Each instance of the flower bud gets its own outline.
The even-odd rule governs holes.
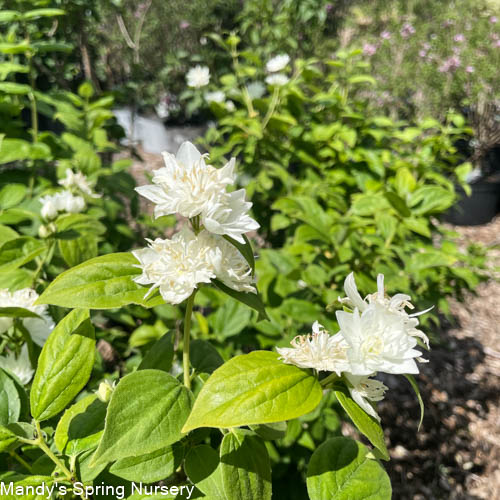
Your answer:
[[[98,398],[104,403],[108,403],[115,388],[115,383],[108,380],[104,380],[106,381],[100,383],[98,390],[96,392]]]

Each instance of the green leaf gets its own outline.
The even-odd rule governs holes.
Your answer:
[[[14,381],[0,368],[0,425],[6,426],[8,424],[17,422],[19,418],[21,410],[21,400]]]
[[[250,309],[236,300],[227,300],[214,314],[208,317],[216,336],[220,339],[224,339],[238,334],[247,326],[250,321],[252,313]]]
[[[321,387],[317,379],[306,371],[295,366],[286,364],[279,360],[276,353],[264,351],[255,351],[249,354],[237,356],[226,363],[213,373],[200,391],[188,420],[184,426],[183,433],[201,427],[212,427],[227,428],[254,424],[269,423],[292,419],[312,411],[320,402],[322,395]]]
[[[307,488],[310,500],[349,500],[353,499],[360,500],[390,500],[392,491],[389,477],[379,462],[367,456],[370,452],[365,446],[358,442],[346,437],[334,437],[324,442],[316,449],[311,457],[307,471]]]
[[[19,237],[19,234],[13,229],[8,226],[2,225],[0,225],[0,241],[5,242]]]
[[[6,427],[2,425],[0,425],[0,453],[7,449],[9,446],[17,441],[17,436],[10,430]]]
[[[253,250],[250,242],[247,236],[243,234],[242,236],[246,243],[243,244],[224,234],[224,238],[238,249],[245,259],[249,265],[253,276],[255,273],[255,259]]]
[[[334,390],[335,394],[339,402],[351,419],[359,431],[366,436],[369,440],[381,453],[385,460],[389,460],[389,455],[385,443],[383,430],[377,420],[367,414],[346,392],[339,390]]]
[[[59,413],[69,404],[85,385],[89,378],[93,367],[95,355],[95,340],[94,329],[90,320],[89,311],[85,309],[75,309],[62,319],[53,330],[45,344],[40,355],[36,372],[30,395],[31,413],[34,418],[39,421],[45,420]]]
[[[5,209],[13,207],[19,204],[24,198],[28,189],[22,184],[9,184],[0,189],[0,209]]]
[[[199,373],[211,373],[221,366],[225,362],[217,350],[210,342],[199,339],[191,340],[190,353],[190,358],[191,366]]]
[[[210,498],[221,500],[226,500],[223,483],[218,453],[214,449],[207,445],[200,445],[192,448],[186,457],[184,465],[185,472],[193,484]]]
[[[7,494],[2,495],[2,500],[42,500],[46,499],[46,487],[51,488],[55,478],[48,476],[33,475],[21,479],[17,478],[17,480],[7,483],[4,487]],[[44,494],[39,496],[36,492],[36,488],[42,486],[44,487]],[[12,484],[12,490],[10,488]],[[21,492],[27,492],[24,494]],[[34,488],[27,488],[32,487]]]
[[[3,10],[1,11],[0,12],[0,22],[11,22],[16,20],[20,18],[22,14],[20,12],[12,10]]]
[[[406,204],[404,200],[399,196],[395,193],[389,191],[385,193],[386,200],[387,199],[395,210],[403,217],[408,217],[412,215]]]
[[[111,473],[126,480],[147,483],[151,483],[159,481],[166,478],[175,472],[181,463],[183,458],[183,447],[180,443],[176,443],[171,446],[157,450],[148,454],[135,457],[130,457],[121,459],[114,463],[109,469]]]
[[[74,456],[86,450],[95,449],[97,446],[103,431],[107,405],[101,402],[94,393],[80,400],[65,411],[57,426],[54,436],[54,441],[58,450],[68,456]]]
[[[418,431],[419,431],[423,421],[425,408],[423,400],[420,393],[418,385],[415,379],[412,375],[406,374],[405,377],[407,378],[411,385],[417,397],[419,403],[420,411],[420,417],[419,424],[417,430]]]
[[[16,95],[24,95],[28,94],[32,92],[32,88],[28,85],[11,82],[0,82],[0,92],[3,92],[7,94]]]
[[[26,160],[30,155],[30,143],[24,140],[20,139],[3,139],[0,145],[0,164],[4,164],[9,163],[16,161]]]
[[[85,99],[89,99],[93,96],[94,92],[93,86],[92,85],[89,81],[84,81],[78,88],[78,95],[83,98]]]
[[[259,314],[258,320],[269,319],[265,310],[265,307],[263,303],[259,294],[247,293],[234,290],[230,288],[223,283],[217,279],[213,279],[212,282],[215,286],[225,293],[231,297],[248,306],[256,310]]]
[[[223,486],[226,498],[230,500],[271,500],[271,467],[268,452],[262,440],[249,431],[240,429],[235,429],[223,437],[220,450],[220,466]]]
[[[286,435],[287,431],[287,422],[283,421],[270,424],[263,424],[252,426],[250,426],[251,430],[258,434],[262,439],[267,440],[274,440],[282,438]]]
[[[29,262],[42,253],[46,248],[45,243],[34,238],[25,236],[5,242],[0,248],[0,272],[11,271]]]
[[[44,17],[52,17],[64,15],[67,13],[64,10],[55,8],[39,8],[41,9],[36,9],[25,12],[22,16],[24,20],[31,20],[38,19]]]
[[[90,235],[82,236],[78,238],[69,240],[58,240],[59,249],[64,260],[69,267],[73,267],[82,263],[90,259],[95,258],[98,254],[98,246],[97,237]]]
[[[0,307],[0,317],[6,317],[23,318],[27,317],[32,318],[41,318],[39,315],[27,309],[19,307]]]
[[[68,270],[59,275],[47,288],[38,299],[37,304],[49,304],[72,308],[79,307],[84,307],[92,309],[106,309],[115,308],[130,304],[138,304],[149,308],[164,302],[159,295],[143,298],[148,289],[137,284],[132,279],[141,272],[136,266],[138,262],[131,253],[113,253],[94,258]]]
[[[162,370],[166,372],[169,372],[172,366],[174,355],[174,332],[168,332],[155,342],[150,348],[146,355],[141,362],[138,368],[139,370],[150,369],[155,369]]]
[[[151,453],[179,441],[182,437],[182,428],[190,411],[192,403],[192,394],[171,375],[159,370],[140,370],[123,377],[120,381],[112,395],[107,412],[104,434],[93,459],[93,463],[105,462]]]
[[[367,83],[371,85],[376,86],[377,85],[377,81],[372,76],[368,75],[356,75],[348,78],[348,83],[352,84],[363,83]]]

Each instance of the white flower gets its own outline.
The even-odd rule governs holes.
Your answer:
[[[211,102],[222,103],[224,102],[226,97],[223,91],[214,91],[210,92],[206,92],[204,95],[205,99],[209,104]]]
[[[252,99],[257,99],[263,96],[266,90],[266,89],[263,83],[259,81],[254,81],[256,82],[252,82],[247,85],[247,89],[248,93]]]
[[[313,333],[308,335],[303,335],[295,337],[291,342],[292,348],[277,348],[280,358],[286,363],[295,365],[304,368],[313,368],[319,371],[325,371],[336,372],[338,375],[349,368],[346,352],[348,345],[341,335],[337,334],[332,336],[316,321],[312,326]]]
[[[267,76],[265,81],[270,85],[275,86],[282,86],[287,84],[289,80],[289,79],[285,74],[279,73],[278,73]]]
[[[378,371],[395,374],[415,374],[420,372],[414,359],[420,357],[421,353],[413,348],[418,344],[415,337],[408,335],[404,316],[388,313],[384,306],[374,302],[367,306],[361,314],[356,306],[353,313],[338,311],[336,315],[340,328],[340,332],[350,346],[346,353],[350,363],[349,372],[355,375],[369,375]]]
[[[377,278],[377,292],[369,295],[364,299],[362,299],[357,289],[353,273],[350,273],[347,277],[344,284],[344,288],[347,298],[339,298],[340,303],[345,303],[350,307],[356,307],[361,312],[368,308],[370,304],[376,303],[383,307],[388,314],[395,314],[401,316],[404,320],[406,331],[408,335],[420,338],[429,348],[429,341],[427,336],[421,331],[416,328],[420,322],[415,317],[430,311],[432,307],[423,311],[409,315],[404,308],[415,309],[411,302],[411,297],[404,294],[397,294],[392,297],[386,297],[384,287],[384,274],[379,274]]]
[[[74,187],[83,193],[91,197],[96,198],[102,197],[101,195],[94,193],[92,187],[91,183],[89,183],[87,177],[80,172],[73,172],[69,167],[66,171],[66,175],[65,179],[60,180],[59,184],[68,189]]]
[[[160,294],[166,302],[174,304],[180,303],[190,296],[200,283],[208,283],[214,278],[218,278],[230,288],[240,291],[256,293],[254,282],[249,266],[237,249],[221,237],[202,231],[197,235],[186,227],[170,239],[157,239],[153,241],[149,240],[149,247],[131,252],[141,264],[136,267],[142,268],[142,274],[133,280],[142,285],[153,285],[145,296],[149,295],[154,289],[159,288]]]
[[[255,230],[260,227],[258,223],[247,214],[253,203],[245,201],[245,190],[242,189],[231,193],[225,193],[216,201],[214,200],[201,214],[201,220],[205,228],[212,233],[222,235],[227,235],[241,243],[245,242],[242,236],[245,233]]]
[[[136,188],[137,192],[156,204],[155,211],[155,217],[178,213],[183,216],[190,218],[200,214],[204,210],[226,190],[226,186],[234,183],[234,170],[235,160],[231,159],[223,168],[219,169],[205,163],[206,155],[201,155],[194,145],[189,142],[184,142],[180,147],[176,156],[166,152],[162,154],[165,162],[165,167],[155,170],[153,178],[153,185],[147,185]]]
[[[213,250],[207,254],[213,267],[216,277],[227,286],[237,291],[253,293],[258,293],[254,285],[255,281],[248,263],[236,247],[219,236],[212,236],[213,246]]]
[[[0,356],[0,368],[4,369],[18,378],[22,385],[28,384],[32,378],[35,370],[32,368],[28,352],[27,344],[23,344],[19,355],[16,359],[15,353],[11,352],[4,356]]]
[[[58,209],[55,201],[51,196],[47,196],[39,199],[42,204],[41,213],[42,218],[46,220],[51,220],[56,218],[58,214]]]
[[[286,54],[281,54],[276,56],[269,60],[266,64],[266,71],[272,73],[277,72],[283,70],[288,64],[291,58]]]
[[[229,112],[233,112],[236,108],[234,102],[230,100],[227,100],[225,104],[226,108]]]
[[[231,159],[223,168],[217,169],[205,163],[206,155],[201,155],[191,143],[186,142],[181,145],[176,156],[164,152],[165,166],[154,173],[153,184],[136,188],[137,192],[155,203],[155,217],[178,213],[183,216],[190,218],[199,215],[204,226],[208,231],[221,235],[225,234],[243,243],[242,234],[257,229],[260,225],[247,214],[252,204],[245,201],[245,191],[241,190],[230,193],[226,193],[226,186],[234,183],[234,171],[235,159]]]
[[[142,274],[133,280],[142,285],[154,284],[145,296],[150,294],[154,289],[158,288],[163,299],[167,302],[173,304],[179,304],[190,296],[200,283],[208,283],[216,277],[211,260],[207,254],[213,249],[208,233],[204,232],[197,236],[185,227],[170,239],[162,239],[158,238],[153,241],[149,240],[149,247],[131,252],[141,264],[137,267],[142,268]]]
[[[46,305],[33,305],[39,296],[34,289],[25,288],[14,292],[10,292],[6,289],[0,290],[0,307],[17,307],[27,309],[41,317],[39,318],[23,318],[22,322],[24,326],[29,332],[32,338],[33,342],[42,347],[54,327],[53,319],[48,314]],[[13,318],[4,317],[0,317],[0,334],[8,330],[13,325]]]
[[[186,75],[187,83],[189,87],[198,88],[208,85],[210,78],[210,72],[208,67],[204,66],[197,65],[189,70]]]
[[[55,218],[59,212],[77,213],[82,212],[85,208],[85,200],[80,196],[75,196],[69,191],[64,191],[58,192],[52,195],[47,195],[39,199],[42,204],[41,214],[44,219],[51,220]]]
[[[380,418],[375,410],[369,401],[377,402],[383,400],[385,393],[388,389],[383,383],[377,380],[370,379],[368,376],[357,376],[349,373],[345,373],[348,383],[348,388],[352,398],[364,411],[380,422]]]

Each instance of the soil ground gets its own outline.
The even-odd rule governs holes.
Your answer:
[[[440,333],[441,343],[433,346],[428,356],[429,363],[422,365],[418,381],[425,407],[425,415],[421,430],[417,432],[419,413],[418,403],[408,383],[400,377],[391,377],[384,381],[390,387],[385,400],[377,406],[385,428],[388,447],[391,453],[391,461],[385,464],[393,486],[393,499],[398,500],[455,500],[500,499],[500,342],[500,283],[492,267],[500,265],[500,250],[493,250],[490,257],[491,279],[482,285],[462,303],[452,302],[451,309],[455,322]],[[500,246],[500,215],[489,224],[472,227],[448,226],[460,234],[460,243],[464,246],[473,242]],[[148,183],[145,174],[163,165],[161,155],[141,153],[144,162],[136,161],[131,171],[139,184]],[[345,429],[348,434],[355,433],[348,424]]]

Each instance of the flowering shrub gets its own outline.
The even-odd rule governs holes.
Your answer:
[[[268,317],[255,285],[255,265],[252,247],[245,234],[258,226],[247,213],[252,204],[245,201],[244,190],[228,193],[225,188],[234,183],[234,158],[222,169],[213,168],[191,143],[183,143],[176,156],[165,154],[165,167],[155,172],[152,185],[138,187],[139,192],[155,203],[155,216],[182,215],[182,229],[169,239],[154,239],[147,248],[98,256],[60,273],[39,296],[33,291],[1,292],[0,316],[10,342],[20,330],[29,348],[35,340],[30,320],[51,331],[37,360],[22,349],[16,363],[24,363],[24,371],[13,370],[10,356],[4,360],[0,374],[6,388],[0,424],[0,451],[9,451],[31,475],[9,478],[16,492],[25,493],[23,487],[39,485],[82,498],[99,492],[98,485],[111,479],[123,498],[135,498],[137,484],[165,481],[155,492],[181,494],[180,498],[191,498],[196,487],[198,497],[266,500],[272,497],[270,443],[288,436],[288,423],[315,411],[334,397],[374,448],[370,449],[351,438],[337,436],[326,439],[313,452],[307,467],[307,491],[311,500],[330,498],[330,494],[390,499],[391,484],[379,460],[389,460],[375,403],[383,399],[387,386],[373,378],[379,372],[405,375],[419,395],[413,375],[419,372],[416,361],[423,361],[421,348],[428,348],[427,336],[418,329],[418,314],[408,314],[406,308],[413,308],[408,295],[386,296],[383,275],[379,275],[377,291],[362,300],[351,272],[345,281],[344,310],[336,312],[341,330],[332,336],[316,320],[312,334],[294,338],[291,348],[277,348],[275,352],[258,350],[223,361],[210,342],[202,340],[191,341],[191,324],[196,294],[213,285],[223,293],[258,312],[260,321]],[[95,317],[89,310],[115,309],[135,304],[149,308],[186,302],[182,346],[182,382],[175,375],[176,359],[181,350],[170,331],[149,347],[137,368],[114,382],[103,380],[95,393],[90,392],[70,405],[91,378],[95,357]],[[49,461],[39,476],[19,451],[24,445],[42,451]],[[71,309],[54,327],[46,311],[46,304]],[[25,388],[36,369],[29,393],[29,409],[22,409],[18,401],[28,399]]]
[[[471,3],[463,0],[450,4],[444,3],[422,2],[417,6],[395,0],[389,4],[352,6],[353,14],[344,29],[350,33],[347,43],[354,44],[364,43],[363,52],[369,59],[379,84],[376,103],[393,115],[407,115],[421,117],[432,114],[436,118],[444,117],[449,108],[462,109],[485,102],[496,102],[499,98],[495,70],[500,62],[500,34],[498,20],[492,5],[485,1]]]

